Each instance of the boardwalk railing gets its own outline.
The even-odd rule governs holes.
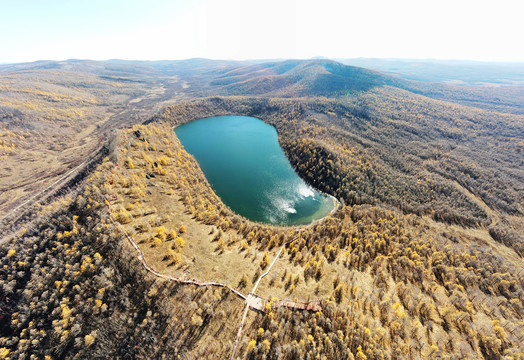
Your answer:
[[[306,302],[295,301],[289,300],[280,300],[272,304],[272,308],[278,308],[283,307],[291,309],[301,310],[314,311],[314,312],[323,310],[323,300],[313,300]]]

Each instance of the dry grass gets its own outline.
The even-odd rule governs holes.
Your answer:
[[[0,216],[7,213],[32,195],[51,184],[63,174],[89,157],[99,147],[102,140],[108,135],[109,129],[121,126],[121,119],[125,118],[127,123],[138,120],[129,116],[131,111],[135,116],[140,113],[143,119],[152,115],[154,99],[164,96],[164,91],[156,85],[148,87],[148,83],[124,82],[102,78],[91,74],[54,70],[34,70],[0,74],[0,164]],[[126,106],[133,100],[138,100],[131,109]]]

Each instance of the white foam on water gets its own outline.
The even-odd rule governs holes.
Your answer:
[[[273,206],[278,210],[276,211],[282,215],[278,217],[286,216],[283,214],[285,213],[296,213],[297,211],[294,207],[294,201],[292,200],[286,199],[279,197],[271,199]]]
[[[303,198],[308,197],[314,197],[315,195],[313,189],[306,184],[304,183],[300,183],[298,186],[297,191],[299,195]]]
[[[295,213],[298,211],[292,207],[288,207],[284,209],[286,212],[291,213]]]

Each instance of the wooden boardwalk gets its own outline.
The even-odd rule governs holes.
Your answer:
[[[273,304],[272,308],[278,308],[283,307],[295,310],[315,311],[314,312],[323,310],[323,300],[314,300],[306,302],[295,301],[289,300],[279,300]]]
[[[247,297],[246,302],[247,306],[253,310],[256,310],[261,312],[265,312],[265,307],[267,303],[267,300],[260,297],[252,293],[249,293]]]
[[[323,311],[323,300],[313,300],[305,302],[286,299],[282,300],[278,300],[272,303],[271,304],[271,309],[285,308],[293,310],[314,311],[312,312]],[[266,299],[251,293],[249,293],[246,298],[246,302],[250,309],[258,311],[263,313],[267,313],[266,305],[270,302]]]

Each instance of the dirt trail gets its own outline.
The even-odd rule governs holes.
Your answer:
[[[482,210],[486,212],[490,220],[490,225],[496,225],[500,218],[500,215],[492,209],[478,196],[473,193],[467,188],[462,185],[456,180],[454,182],[461,192],[467,196],[470,200],[479,206]]]
[[[262,278],[266,276],[270,271],[273,266],[278,259],[286,245],[295,239],[289,241],[282,245],[278,253],[266,271],[259,277],[248,297],[246,300],[246,304],[242,319],[240,323],[239,328],[232,351],[231,355],[231,359],[234,359],[239,340],[240,340],[247,315],[248,311],[250,307],[250,295],[252,294],[254,295],[257,288]]]

